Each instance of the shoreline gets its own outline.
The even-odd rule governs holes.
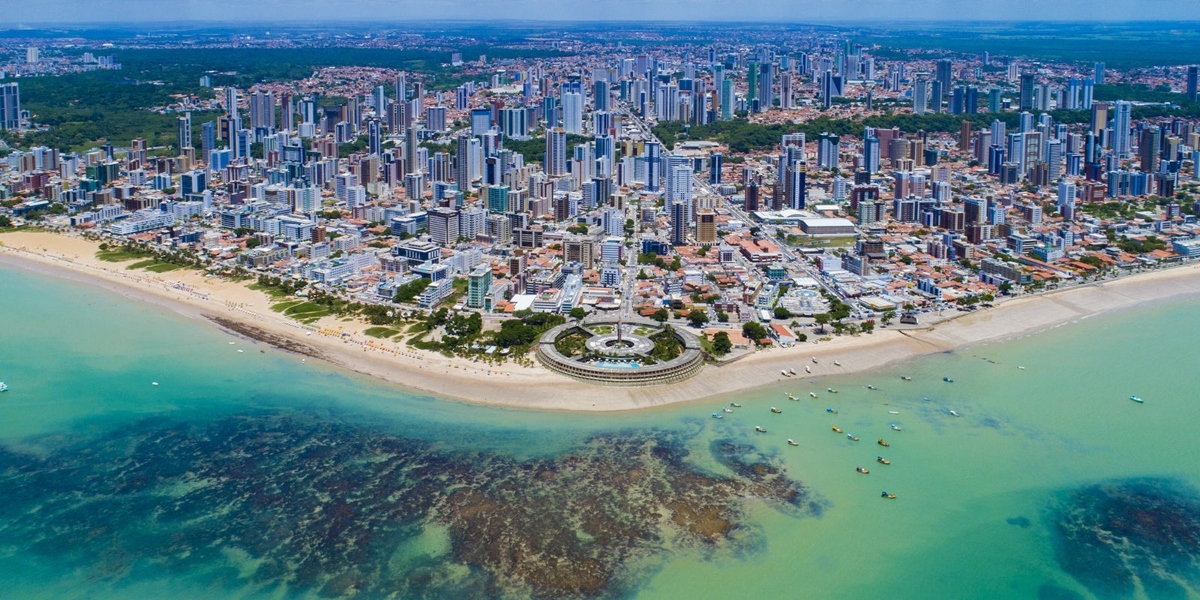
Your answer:
[[[810,366],[812,374],[801,373],[799,378],[856,373],[923,356],[1039,332],[1080,318],[1173,298],[1200,295],[1200,264],[1194,263],[1004,300],[994,307],[956,315],[923,327],[904,329],[882,328],[876,332],[755,352],[728,364],[708,364],[695,376],[682,382],[646,387],[610,387],[583,383],[554,373],[539,366],[525,367],[511,362],[490,366],[410,348],[361,334],[369,325],[326,317],[310,327],[270,310],[271,298],[241,283],[206,277],[198,271],[180,270],[160,274],[124,269],[131,261],[109,264],[94,257],[99,244],[79,237],[43,232],[0,233],[0,264],[44,275],[100,287],[131,299],[154,304],[189,318],[201,319],[223,331],[423,393],[475,404],[524,409],[581,412],[605,412],[638,410],[728,396],[794,379],[780,375],[780,370]],[[811,364],[812,355],[822,362]]]

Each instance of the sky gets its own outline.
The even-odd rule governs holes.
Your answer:
[[[17,26],[50,23],[128,23],[197,21],[228,22],[350,21],[369,26],[371,21],[508,19],[517,21],[642,20],[817,22],[854,21],[950,21],[957,20],[1026,21],[1141,21],[1200,20],[1200,2],[1185,0],[1056,0],[1052,2],[1021,0],[391,0],[0,0],[4,19]]]

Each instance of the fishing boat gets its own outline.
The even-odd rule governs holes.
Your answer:
[[[728,413],[732,413],[733,411],[733,410],[727,407],[723,407],[722,410],[723,412]]]
[[[1138,403],[1144,403],[1144,400],[1140,397],[1135,395],[1131,395],[1129,400],[1131,400]]]
[[[796,398],[793,394],[789,393],[788,392],[787,397],[790,400],[796,400]]]
[[[895,423],[891,423],[890,425],[892,430],[897,431],[901,431],[901,427],[897,424]]]
[[[954,380],[948,377],[943,377],[943,381],[949,383],[953,383],[954,381]]]
[[[771,412],[776,414],[780,414],[782,411],[779,409],[775,407],[771,407]]]
[[[847,434],[847,438],[851,441],[857,442],[860,438],[851,434]]]
[[[891,445],[883,439],[881,438],[877,440],[877,444],[881,446],[887,447]]]
[[[877,462],[881,464],[888,465],[890,465],[890,460],[886,459],[881,456],[877,456]]]
[[[714,418],[721,419],[725,418],[721,415],[715,412],[714,412],[710,415]]]
[[[949,412],[952,416],[959,417],[961,416],[958,412],[954,410],[950,410]]]
[[[735,402],[730,402],[730,406],[737,408],[742,406],[739,403]]]
[[[856,471],[862,474],[869,474],[869,470],[863,467],[859,466],[857,468],[856,466]]]
[[[889,499],[895,499],[897,495],[883,491],[881,495],[882,498]]]
[[[787,443],[791,446],[798,446],[799,444],[792,439],[790,437],[788,440],[787,438]]]
[[[788,374],[786,370],[781,370],[781,375],[786,376],[784,377],[788,376]]]
[[[867,385],[866,388],[869,390],[876,390],[875,386],[871,385]]]
[[[839,427],[835,425],[836,426],[832,426],[832,431],[836,433],[843,433],[843,430]]]
[[[904,381],[912,381],[912,377],[908,376],[903,376],[900,378]]]
[[[806,373],[811,373],[811,369],[810,367],[806,365],[805,368]]]
[[[815,398],[817,398],[817,396],[815,392],[809,392],[810,397]]]
[[[841,364],[840,362],[835,360],[834,363],[835,366],[841,366]]]
[[[8,391],[9,387],[4,382],[0,382],[0,392],[4,392]]]
[[[755,428],[756,432],[762,433],[766,433],[766,430],[763,428],[759,426],[756,426]]]
[[[817,357],[813,356],[812,358],[812,362],[817,365],[818,361]]]
[[[832,388],[827,388],[827,391],[831,393],[838,393],[838,391],[836,389]]]
[[[796,373],[795,369],[790,367],[789,372],[791,375],[795,375]]]
[[[837,414],[838,414],[838,411],[837,410],[832,408],[833,407],[827,407],[826,411],[828,412],[826,413]]]

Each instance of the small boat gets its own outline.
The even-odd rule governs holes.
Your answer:
[[[1021,370],[1025,370],[1025,367],[1023,366],[1018,366],[1018,369]]]
[[[929,402],[930,400],[930,398],[929,397],[925,397],[922,399],[926,402]]]
[[[835,425],[836,426],[832,426],[832,431],[836,433],[843,433],[843,430],[839,427]]]
[[[841,366],[841,364],[840,362],[835,360],[834,363],[835,366]]]
[[[817,357],[813,356],[812,358],[812,362],[817,365],[818,361]]]
[[[242,353],[245,352],[241,349],[238,349],[237,351],[238,353]]]
[[[876,390],[875,386],[871,385],[867,385],[866,388],[869,390]]]
[[[725,418],[721,415],[715,412],[714,412],[710,415],[714,418],[721,419]]]
[[[780,414],[782,411],[779,409],[775,407],[771,407],[771,412],[776,414]]]
[[[889,499],[894,499],[896,498],[895,494],[891,494],[885,491],[883,491],[881,495],[882,498]]]
[[[790,367],[789,372],[791,375],[795,375],[796,373],[795,369]]]
[[[722,411],[726,413],[731,413],[733,412],[732,409],[723,406]]]
[[[912,378],[909,376],[903,376],[900,378],[904,381],[912,381]]]
[[[799,444],[792,439],[790,437],[788,440],[787,438],[787,443],[791,446],[798,446]]]
[[[810,367],[806,365],[805,368],[806,373],[811,373],[811,369]]]
[[[759,426],[756,426],[755,428],[756,432],[762,433],[766,433],[766,430],[763,428]]]
[[[265,350],[261,350],[260,348],[260,353],[261,353],[265,354]]]
[[[815,392],[809,392],[810,397],[815,398],[817,398],[817,396]]]
[[[828,412],[826,413],[837,414],[839,412],[831,407],[827,407],[826,411]]]
[[[886,459],[881,456],[877,456],[877,462],[881,464],[888,465],[890,465],[890,460]]]
[[[954,381],[954,380],[948,377],[943,377],[943,381],[949,383],[953,383]]]
[[[152,386],[159,386],[159,383],[157,382],[152,382]]]
[[[859,441],[860,438],[851,434],[847,434],[847,438],[851,441],[855,441],[855,442]]]
[[[797,399],[793,394],[789,393],[788,392],[787,397],[790,400],[795,400]]]
[[[860,466],[855,468],[858,473],[865,474],[869,474],[869,470],[863,467]]]
[[[784,377],[788,376],[788,374],[786,370],[781,370],[781,375],[786,376]]]
[[[891,423],[890,425],[892,430],[897,431],[901,431],[901,427],[899,426],[895,423]]]
[[[898,411],[893,410],[889,410],[888,413],[891,414],[896,415],[894,414],[899,414]]]
[[[0,392],[4,392],[8,391],[9,387],[4,382],[0,382]]]
[[[730,402],[730,406],[737,408],[742,406],[738,403],[734,402]]]
[[[961,416],[958,412],[954,410],[950,410],[949,412],[952,416],[959,417]]]
[[[883,439],[881,438],[877,440],[877,444],[881,446],[887,447],[891,445]]]
[[[230,343],[229,341],[229,345],[235,345],[236,342],[231,341]]]
[[[831,393],[838,393],[838,391],[836,389],[832,388],[827,388],[827,391]]]
[[[1138,403],[1144,403],[1144,401],[1142,398],[1135,395],[1131,395],[1129,400],[1131,400]]]

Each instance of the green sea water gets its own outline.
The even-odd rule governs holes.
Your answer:
[[[1200,580],[1199,435],[1200,354],[1196,348],[1200,301],[1164,303],[1073,322],[1036,335],[924,358],[875,372],[815,380],[796,379],[729,398],[635,413],[586,415],[487,408],[427,397],[309,361],[106,291],[0,267],[0,378],[11,387],[0,403],[0,574],[8,598],[232,597],[456,597],[591,596],[649,598],[1039,598],[1196,597]],[[498,557],[558,522],[608,515],[567,546],[597,544],[595,528],[644,541],[608,555],[623,561],[610,581],[559,594],[543,578],[577,576],[553,570],[552,552],[529,570]],[[723,442],[782,470],[806,496],[803,506],[722,483],[736,479],[739,464],[712,450]],[[612,516],[624,504],[661,512],[716,507],[730,527],[717,543],[688,536],[646,514],[640,527]],[[1131,520],[1167,536],[1115,553],[1089,536],[1065,537],[1067,514],[1118,529]],[[355,584],[326,576],[338,560],[380,565]],[[430,486],[365,498],[355,490],[378,489],[392,476]],[[341,540],[372,515],[372,507],[389,507],[386,517],[365,530],[389,529],[389,534]],[[369,465],[377,456],[405,457],[400,475]],[[656,450],[635,462],[626,458],[655,443],[687,454],[681,461]],[[1081,506],[1079,498],[1111,499],[1100,485],[1121,486],[1116,503]],[[681,499],[663,508],[648,500],[666,485]],[[536,514],[515,518],[503,499],[536,505]],[[280,508],[304,494],[314,504],[302,514]],[[490,477],[489,504],[466,496]],[[345,472],[336,481],[305,487],[325,471]],[[245,479],[229,466],[229,456],[247,461]],[[309,459],[315,448],[336,453],[324,464]],[[224,455],[218,485],[207,460]],[[719,420],[709,416],[732,401],[742,404]],[[307,558],[286,561],[290,546]],[[509,547],[491,544],[499,538],[519,540]],[[1148,584],[1151,571],[1168,583]]]

